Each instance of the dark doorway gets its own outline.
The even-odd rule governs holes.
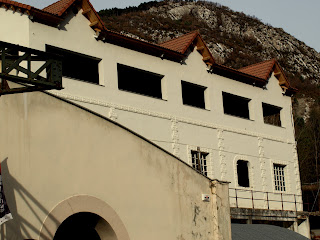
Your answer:
[[[249,177],[248,162],[243,160],[238,160],[237,163],[237,167],[238,181],[238,185],[244,187],[249,187]]]
[[[83,240],[101,240],[98,233],[96,232],[95,228],[98,222],[101,218],[97,215],[89,212],[82,212],[73,215],[67,218],[59,227],[55,235],[53,240],[68,240],[72,239]]]

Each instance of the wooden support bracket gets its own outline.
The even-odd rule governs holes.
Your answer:
[[[277,77],[281,75],[281,72],[276,72],[273,74]]]
[[[203,59],[203,61],[207,61],[211,59],[211,57],[209,56],[204,56]]]
[[[279,80],[279,85],[284,85],[286,82],[286,80],[281,80],[280,82]]]
[[[197,51],[203,51],[205,49],[204,46],[199,46],[198,48],[197,46]]]
[[[91,13],[91,8],[90,8],[83,10],[82,14],[85,15],[87,15],[90,11]]]
[[[96,26],[99,22],[100,21],[95,21],[91,23],[90,26],[91,27]]]

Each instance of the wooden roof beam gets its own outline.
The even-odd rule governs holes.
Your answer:
[[[211,58],[208,54],[207,56],[203,56],[203,61],[207,61],[211,59]]]
[[[276,72],[274,73],[275,77],[279,77],[281,74],[280,70],[279,72]]]
[[[98,25],[99,21],[95,21],[91,23],[90,26],[91,27]]]
[[[197,51],[203,51],[205,49],[204,46],[197,46]]]
[[[82,14],[85,15],[87,15],[90,11],[91,13],[91,8],[86,8],[88,9],[83,10]]]

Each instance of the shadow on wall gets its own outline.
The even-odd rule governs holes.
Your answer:
[[[38,236],[40,229],[35,228],[28,220],[24,218],[18,213],[16,200],[15,196],[19,196],[24,202],[28,207],[35,217],[39,223],[40,227],[44,222],[43,216],[48,216],[50,214],[41,203],[24,188],[22,184],[17,181],[14,177],[10,175],[7,162],[9,158],[5,158],[1,163],[2,175],[4,190],[7,202],[8,202],[9,208],[12,214],[13,219],[1,225],[1,230],[0,235],[1,239],[7,239],[9,235],[11,239],[31,239],[30,230]],[[49,216],[53,222],[60,223],[51,216]],[[43,215],[39,217],[39,212],[43,212]],[[30,229],[28,233],[27,228]],[[50,237],[53,239],[54,235]]]

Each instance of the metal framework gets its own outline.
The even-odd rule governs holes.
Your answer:
[[[61,57],[58,55],[52,54],[29,48],[0,41],[0,92],[0,96],[9,94],[38,91],[55,89],[60,91],[62,88],[62,64]],[[6,80],[19,84],[21,86],[14,88],[10,88]]]

